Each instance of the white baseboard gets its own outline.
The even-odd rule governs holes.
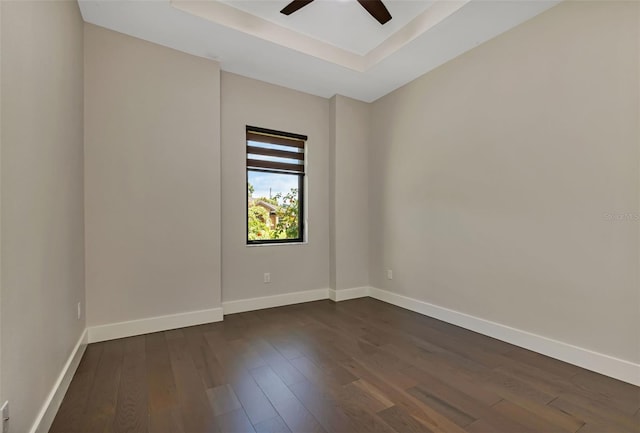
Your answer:
[[[363,287],[359,287],[344,289],[335,290],[333,289],[329,289],[329,299],[330,299],[336,302],[370,296],[370,287],[365,286]]]
[[[87,345],[87,330],[85,329],[71,352],[67,361],[64,366],[53,387],[46,399],[31,428],[29,433],[45,433],[49,431],[54,419],[83,355]]]
[[[88,342],[92,343],[162,331],[203,324],[208,323],[223,321],[223,312],[222,308],[214,308],[212,309],[188,312],[129,321],[89,327],[88,330]]]
[[[330,299],[330,289],[317,289],[255,298],[223,302],[221,308],[183,313],[109,324],[88,327],[88,342],[92,343],[178,328],[221,321],[223,320],[223,315],[263,309],[325,299]],[[338,301],[368,296],[369,290],[368,286],[335,291],[331,298]]]
[[[297,292],[254,298],[223,302],[222,307],[225,315],[276,307],[314,301],[325,299],[329,298],[328,289],[316,289],[313,290]]]
[[[604,354],[596,352],[525,331],[449,309],[412,298],[376,288],[371,288],[370,297],[431,317],[498,339],[548,356],[566,362],[636,385],[640,385],[640,365]]]

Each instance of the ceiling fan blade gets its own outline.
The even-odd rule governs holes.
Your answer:
[[[388,10],[381,0],[358,0],[359,3],[378,21],[382,24],[384,24],[389,21],[392,17]]]
[[[285,15],[289,15],[297,11],[303,7],[311,3],[314,0],[294,0],[281,10],[280,12]]]

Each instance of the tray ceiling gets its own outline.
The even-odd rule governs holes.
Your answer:
[[[288,2],[277,0],[79,0],[84,21],[198,56],[217,60],[223,70],[325,97],[338,94],[369,102],[375,100],[451,59],[554,6],[560,0],[424,0],[386,0],[385,4],[394,18],[382,27],[354,0],[317,0],[288,17],[278,13]]]

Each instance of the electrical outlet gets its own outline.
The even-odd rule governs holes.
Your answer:
[[[392,280],[393,278],[393,273],[391,269],[388,269],[387,272],[387,279]]]
[[[80,320],[82,316],[82,313],[81,304],[79,301],[77,304],[77,319]]]
[[[270,277],[270,273],[264,273],[264,283],[267,284],[265,283],[270,283],[271,281]]]
[[[0,433],[9,433],[9,402],[7,401],[6,400],[0,409],[1,416]]]

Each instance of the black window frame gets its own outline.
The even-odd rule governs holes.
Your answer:
[[[305,161],[302,172],[293,173],[280,170],[274,170],[266,168],[250,168],[248,162],[248,158],[245,158],[245,182],[246,199],[245,220],[245,235],[246,245],[268,245],[304,243],[305,239],[305,226],[304,222],[305,208],[304,204],[305,200],[304,181],[306,173],[304,169]],[[298,232],[299,236],[297,238],[277,239],[249,240],[249,193],[248,188],[250,171],[277,174],[298,177]],[[248,141],[249,143],[248,133],[253,133],[268,136],[272,136],[301,141],[303,142],[303,151],[301,154],[306,156],[306,143],[309,138],[305,135],[275,130],[247,125],[245,131],[245,156],[248,156],[247,151]]]

